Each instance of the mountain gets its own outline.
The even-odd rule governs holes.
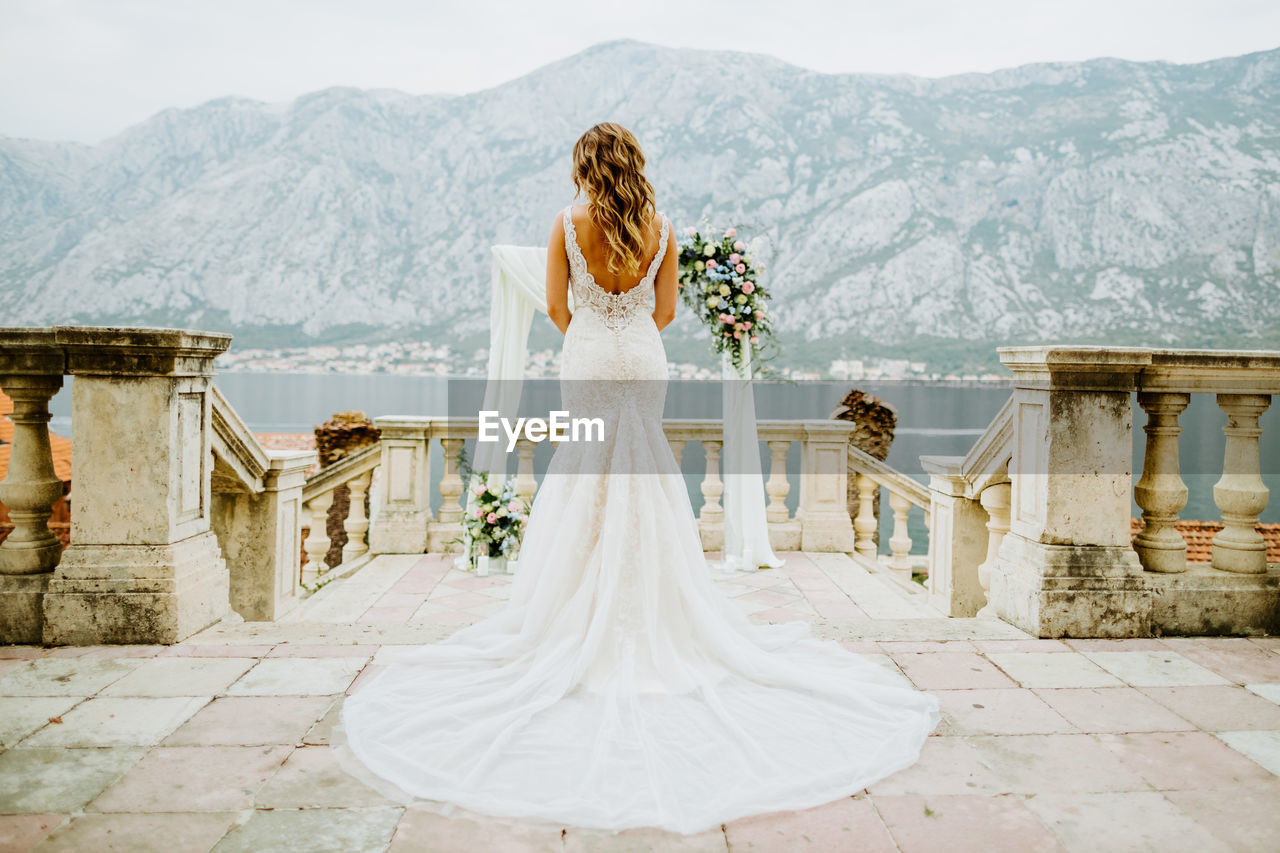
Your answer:
[[[555,212],[572,199],[569,153],[577,135],[597,120],[617,120],[634,129],[644,146],[661,208],[680,226],[705,220],[758,236],[786,347],[783,363],[823,365],[838,356],[909,355],[949,364],[989,362],[997,344],[1076,341],[1241,347],[1280,346],[1280,49],[1192,65],[1100,59],[941,78],[820,74],[760,55],[680,49],[620,41],[601,44],[495,88],[456,97],[334,87],[278,105],[231,97],[161,113],[96,146],[0,137],[0,304],[9,325],[127,322],[224,329],[251,343],[296,343],[414,336],[476,347],[487,335],[488,247],[494,243],[544,244]],[[674,336],[676,349],[706,355],[694,336]]]

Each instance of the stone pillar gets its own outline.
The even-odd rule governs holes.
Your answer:
[[[316,454],[310,451],[268,451],[269,463],[261,493],[253,494],[247,491],[214,493],[214,528],[219,532],[219,541],[230,572],[230,606],[246,621],[273,621],[288,612],[298,603],[301,589],[300,538],[303,517],[302,492],[307,469],[315,462]]]
[[[63,494],[63,485],[54,472],[48,427],[50,398],[62,387],[62,376],[29,376],[0,376],[0,385],[13,402],[13,410],[9,417],[14,426],[12,447],[6,477],[0,485],[0,499],[8,508],[13,529],[0,546],[0,573],[11,575],[39,574],[52,571],[61,559],[62,543],[48,527],[53,505]]]
[[[1010,524],[1011,488],[1010,483],[997,483],[984,488],[980,495],[980,503],[988,518],[986,525],[988,539],[985,559],[978,569],[978,578],[985,604],[976,615],[982,617],[992,617],[996,615],[990,601],[990,580],[1004,536],[1008,533]]]
[[[1130,401],[1140,371],[1151,362],[1150,350],[1094,347],[1014,347],[999,349],[1001,361],[1014,372],[1010,532],[1004,537],[991,578],[991,604],[997,616],[1039,637],[1136,637],[1150,634],[1151,598],[1130,540],[1130,497],[1132,485],[1132,416]]]
[[[921,464],[930,477],[930,501],[928,571],[929,602],[934,608],[949,616],[973,617],[986,602],[979,578],[979,565],[986,554],[987,538],[985,524],[987,517],[979,502],[966,497],[966,484],[961,473],[961,457],[921,456]]]
[[[1223,473],[1213,489],[1215,501],[1222,514],[1224,528],[1214,537],[1212,549],[1212,566],[1222,571],[1253,574],[1266,572],[1266,544],[1256,529],[1259,515],[1267,506],[1269,491],[1260,477],[1259,437],[1262,431],[1259,425],[1259,416],[1270,406],[1270,397],[1266,395],[1244,394],[1217,394],[1217,403],[1227,415],[1227,423],[1223,428],[1226,438]]]
[[[71,540],[44,599],[44,640],[46,644],[176,643],[229,613],[228,572],[210,524],[210,387],[214,357],[226,349],[231,336],[183,330],[63,327],[55,329],[73,375],[74,489],[71,518]]]
[[[699,527],[701,539],[704,550],[712,551],[724,548],[724,515],[720,500],[723,493],[723,483],[720,477],[720,455],[723,441],[704,439],[702,443],[705,455],[705,475],[700,487],[704,500],[699,515]]]
[[[531,504],[537,488],[537,483],[534,473],[534,463],[535,443],[523,437],[517,440],[517,451],[518,457],[515,490],[518,497],[527,504]]]
[[[349,491],[349,509],[343,525],[347,540],[342,550],[342,563],[345,564],[367,552],[366,534],[369,528],[369,520],[365,510],[365,500],[372,476],[372,470],[368,470],[349,480],[347,484]]]
[[[314,497],[305,503],[305,513],[310,517],[308,534],[303,546],[307,556],[307,562],[301,572],[302,583],[309,586],[313,584],[330,569],[326,561],[332,543],[329,538],[327,520],[334,497],[334,491],[330,489]]]
[[[43,636],[43,600],[50,578],[62,555],[62,544],[47,526],[52,506],[62,494],[62,484],[54,473],[47,426],[49,418],[48,401],[62,385],[65,360],[52,329],[2,329],[0,333],[0,387],[13,400],[14,410],[10,417],[14,427],[8,470],[0,489],[0,499],[7,505],[14,528],[0,547],[0,643],[40,644]]]
[[[427,549],[431,552],[457,553],[463,549],[457,541],[462,534],[461,520],[465,509],[467,497],[463,492],[464,488],[459,469],[459,454],[464,446],[464,437],[446,435],[441,437],[444,471],[438,486],[442,500],[436,521],[429,524]]]
[[[903,573],[910,579],[911,569],[910,555],[913,544],[909,532],[909,513],[912,503],[906,498],[890,490],[889,501],[893,516],[893,524],[890,541],[890,566],[893,570]]]
[[[791,441],[776,440],[767,442],[771,456],[770,472],[766,487],[769,500],[765,515],[770,523],[784,523],[789,520],[790,514],[785,502],[791,487],[787,476],[786,463]]]
[[[682,456],[686,442],[684,439],[669,439],[668,443],[673,455],[675,462],[676,468],[679,469],[682,463]]]
[[[865,474],[857,473],[855,477],[855,488],[857,496],[856,505],[857,509],[854,521],[856,536],[855,550],[860,555],[873,560],[878,559],[878,522],[875,507],[880,487],[877,482]]]
[[[369,532],[369,547],[372,554],[400,554],[421,553],[426,550],[428,526],[432,520],[429,497],[430,482],[429,445],[430,418],[381,417],[374,420],[381,434],[381,473],[378,483],[380,502]]]
[[[1143,566],[1148,571],[1171,573],[1184,572],[1187,568],[1185,540],[1175,527],[1180,511],[1187,505],[1188,491],[1180,475],[1178,437],[1181,431],[1177,418],[1190,402],[1190,394],[1174,393],[1138,393],[1138,402],[1147,414],[1145,455],[1142,476],[1134,486],[1134,499],[1143,511],[1144,527],[1135,538],[1133,544]]]
[[[801,545],[802,550],[853,553],[856,538],[846,502],[849,424],[835,422],[807,422],[804,427],[803,457],[800,501]]]

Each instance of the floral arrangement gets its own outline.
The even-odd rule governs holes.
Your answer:
[[[481,555],[511,557],[518,551],[530,507],[515,493],[515,478],[504,478],[500,487],[494,487],[486,472],[475,472],[466,463],[465,458],[460,456],[460,473],[464,483],[470,484],[466,507],[462,520],[465,541],[470,543],[470,554],[473,568],[475,558]]]
[[[710,239],[691,226],[678,241],[680,248],[678,286],[685,302],[711,331],[713,350],[717,353],[727,353],[736,369],[743,369],[749,344],[752,362],[764,361],[759,355],[764,348],[773,346],[773,334],[767,307],[769,292],[756,275],[763,265],[754,264],[749,247],[737,237],[737,228],[728,228],[718,240]]]

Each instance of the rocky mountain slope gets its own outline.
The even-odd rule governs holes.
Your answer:
[[[704,219],[760,236],[787,348],[782,362],[824,364],[833,357],[905,353],[943,363],[990,360],[993,344],[1093,340],[1208,346],[1280,346],[1280,50],[1192,65],[1096,60],[942,78],[819,74],[759,55],[675,49],[625,41],[602,44],[490,90],[454,97],[330,88],[278,105],[231,97],[160,114],[97,146],[0,138],[0,305],[7,324],[135,322],[233,330],[251,344],[420,336],[481,346],[487,329],[488,247],[496,243],[543,244],[555,212],[572,199],[568,154],[576,136],[595,121],[613,119],[631,126],[644,144],[662,208],[680,227]]]

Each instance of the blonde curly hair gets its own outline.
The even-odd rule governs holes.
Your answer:
[[[579,194],[585,191],[588,199],[588,214],[595,225],[600,228],[609,246],[608,270],[613,274],[638,272],[642,263],[646,234],[655,212],[653,187],[643,174],[645,160],[638,141],[630,131],[617,123],[605,122],[594,125],[579,138],[573,149],[573,182]]]

